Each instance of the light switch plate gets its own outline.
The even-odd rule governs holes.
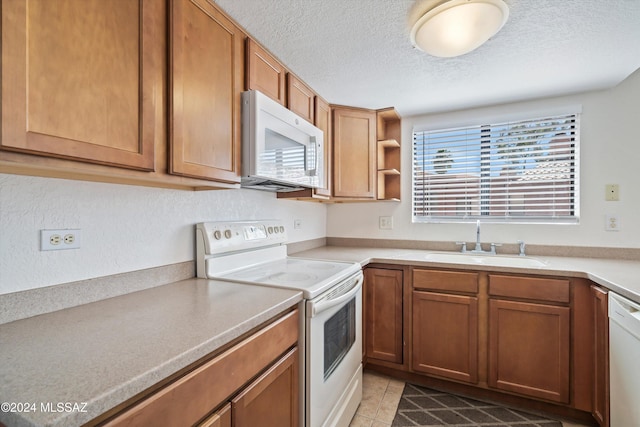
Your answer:
[[[608,201],[619,201],[619,185],[617,184],[607,184],[605,187],[605,200]]]

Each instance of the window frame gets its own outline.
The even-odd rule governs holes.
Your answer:
[[[411,211],[412,223],[468,223],[477,221],[508,224],[576,225],[580,223],[580,187],[581,175],[580,170],[581,116],[582,110],[581,106],[571,106],[569,107],[551,108],[547,110],[511,113],[500,116],[490,116],[480,119],[452,122],[446,118],[435,123],[427,125],[417,125],[412,129],[411,158]],[[513,122],[553,119],[562,116],[574,116],[575,133],[571,141],[573,151],[571,167],[572,171],[573,199],[573,216],[529,216],[523,215],[503,216],[483,214],[477,215],[454,216],[436,215],[416,215],[416,174],[416,134],[426,132],[444,132],[455,129],[472,128],[497,128]],[[468,198],[455,200],[457,204],[465,205],[471,203]],[[477,197],[482,197],[480,189]],[[478,180],[482,179],[479,175]]]

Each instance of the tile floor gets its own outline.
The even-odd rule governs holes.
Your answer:
[[[363,396],[362,401],[353,419],[350,424],[350,427],[391,427],[404,387],[404,382],[371,372],[365,372],[363,378]],[[563,427],[583,427],[582,424],[563,422]]]
[[[362,401],[349,427],[390,427],[395,415],[404,387],[404,382],[399,380],[389,378],[376,373],[365,372],[363,376],[363,396]]]

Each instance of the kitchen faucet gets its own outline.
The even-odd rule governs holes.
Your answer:
[[[475,248],[472,250],[467,250],[466,242],[456,242],[456,244],[461,245],[461,252],[464,253],[470,252],[471,253],[478,253],[485,254],[496,255],[496,247],[501,246],[501,244],[491,243],[491,249],[488,251],[483,251],[481,244],[480,232],[481,234],[480,225],[480,220],[476,220],[476,239]]]

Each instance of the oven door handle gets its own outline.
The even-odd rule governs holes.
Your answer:
[[[307,316],[311,318],[337,305],[339,305],[348,300],[358,293],[362,286],[364,277],[361,273],[357,279],[353,287],[352,287],[345,293],[332,299],[315,302],[309,301],[307,308]]]

